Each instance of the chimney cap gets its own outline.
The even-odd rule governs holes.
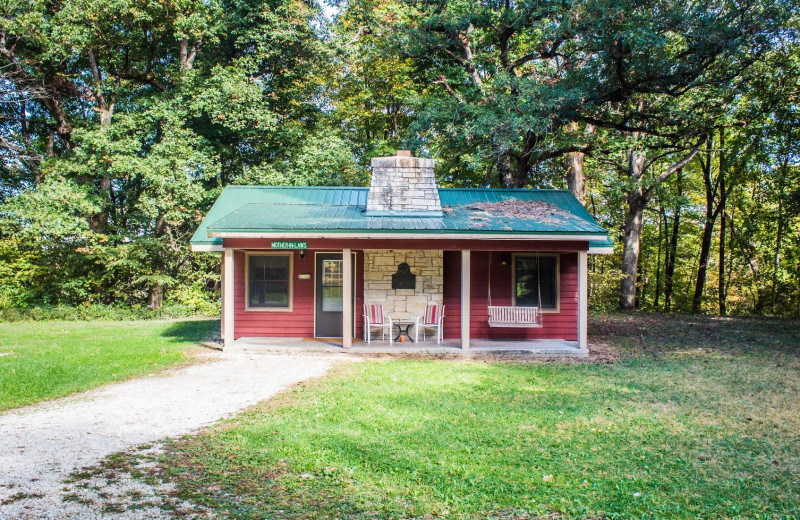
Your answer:
[[[403,157],[411,157],[411,151],[409,150],[397,150],[396,152],[396,156]]]

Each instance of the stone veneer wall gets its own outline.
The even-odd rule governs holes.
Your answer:
[[[394,211],[409,211],[436,212],[441,214],[442,210],[440,199],[434,176],[434,161],[430,159],[397,155],[390,157],[378,157],[371,159],[372,176],[367,205],[367,212]]]
[[[382,303],[385,311],[395,321],[412,319],[416,316],[422,316],[427,302],[442,304],[443,300],[443,250],[364,250],[364,303]],[[408,264],[412,273],[416,275],[416,289],[391,289],[392,276],[397,270],[397,266],[404,261]]]

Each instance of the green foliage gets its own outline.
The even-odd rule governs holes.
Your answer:
[[[392,26],[395,14],[400,6],[392,2],[367,0],[351,3],[338,15],[333,26],[333,44],[336,50],[333,60],[335,70],[326,87],[334,109],[331,115],[337,126],[341,128],[343,137],[350,145],[364,168],[372,157],[390,155],[398,148],[407,146],[406,135],[413,118],[410,107],[418,94],[413,61],[401,55],[392,42]]]
[[[0,307],[0,322],[9,322],[80,321],[120,321],[143,320],[160,320],[195,317],[215,317],[219,315],[219,305],[206,301],[204,292],[194,287],[189,287],[177,292],[174,298],[179,303],[169,303],[155,310],[142,305],[120,305],[86,304],[75,306],[58,305],[54,306],[37,306],[28,308],[12,307]],[[143,323],[141,326],[150,326]]]
[[[188,305],[203,313],[214,306],[219,259],[192,256],[187,242],[223,186],[230,183],[309,184],[364,184],[364,169],[357,166],[349,146],[326,122],[319,102],[330,49],[314,25],[319,22],[317,6],[301,0],[282,2],[196,2],[70,0],[55,6],[45,2],[14,3],[2,12],[3,58],[10,71],[3,123],[3,182],[0,231],[2,270],[8,274],[0,283],[0,307],[94,303],[160,306],[163,301]]]
[[[308,140],[291,159],[284,162],[252,167],[241,179],[241,184],[307,186],[362,186],[368,183],[366,172],[355,163],[349,144],[326,129],[324,129],[317,134],[310,136]]]
[[[798,1],[774,0],[759,3],[597,0],[525,2],[354,0],[339,3],[332,21],[311,0],[67,0],[60,2],[10,0],[0,7],[0,307],[100,304],[158,306],[177,302],[205,313],[219,295],[218,258],[190,253],[187,242],[221,189],[229,184],[366,186],[370,159],[404,147],[435,159],[440,186],[564,187],[574,173],[565,159],[579,157],[586,180],[586,204],[622,246],[627,218],[642,208],[640,254],[632,266],[622,258],[635,244],[619,247],[615,256],[593,259],[591,298],[595,309],[613,309],[623,270],[636,269],[637,307],[663,309],[665,255],[672,222],[680,211],[672,310],[691,310],[706,213],[700,159],[707,155],[716,179],[725,155],[728,207],[717,219],[710,246],[716,252],[720,241],[719,221],[726,221],[723,280],[719,280],[719,256],[711,254],[699,311],[717,311],[715,288],[722,286],[731,313],[800,314],[800,191],[798,187]],[[714,142],[722,132],[726,150],[706,149],[682,169],[683,193],[667,169],[703,140]],[[644,157],[644,171],[631,173],[632,157]]]

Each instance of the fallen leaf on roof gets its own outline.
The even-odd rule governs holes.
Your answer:
[[[506,200],[505,201],[495,202],[476,203],[466,206],[468,210],[479,211],[486,215],[510,217],[524,219],[533,219],[545,222],[559,222],[565,219],[573,219],[574,215],[550,203],[542,201],[532,201]]]

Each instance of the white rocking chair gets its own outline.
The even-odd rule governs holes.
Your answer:
[[[371,341],[371,332],[372,328],[381,328],[381,339],[383,340],[388,333],[389,343],[393,344],[392,329],[392,320],[390,316],[384,314],[383,308],[381,304],[366,304],[363,306],[364,312],[364,338],[368,345]]]

